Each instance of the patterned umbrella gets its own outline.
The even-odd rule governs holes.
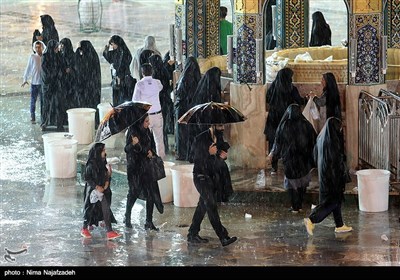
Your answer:
[[[213,102],[210,102],[197,105],[188,110],[178,121],[178,123],[185,124],[200,124],[204,125],[221,124],[225,124],[241,122],[247,119],[239,110],[232,106],[228,104]]]
[[[120,132],[134,123],[142,117],[151,108],[151,103],[127,101],[115,107],[104,117],[99,126],[95,138],[95,142],[100,142],[110,137],[111,136]]]

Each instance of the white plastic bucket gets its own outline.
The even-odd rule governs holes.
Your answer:
[[[199,200],[200,195],[195,187],[193,180],[193,164],[189,164],[185,165],[175,165],[171,167],[172,178],[173,188],[173,202],[175,206],[182,207],[196,207]]]
[[[175,165],[175,163],[174,162],[164,161],[164,165],[166,176],[166,177],[158,181],[159,188],[162,202],[164,203],[168,203],[173,201],[173,189],[172,178],[171,167]]]
[[[49,153],[48,148],[49,142],[52,141],[62,139],[70,139],[74,136],[73,135],[65,132],[57,132],[53,133],[47,133],[42,135],[43,142],[44,146],[44,151],[46,170],[48,171],[50,170],[50,166],[48,157]]]
[[[96,110],[92,108],[75,108],[67,110],[68,120],[69,132],[74,135],[73,138],[77,140],[79,144],[89,144],[93,142],[95,131],[95,116]]]
[[[359,210],[367,212],[382,212],[388,210],[389,198],[389,185],[390,173],[388,170],[378,169],[364,169],[356,172],[358,185],[358,192]]]
[[[69,178],[76,177],[77,171],[77,147],[78,141],[74,139],[61,139],[54,141],[50,141],[48,145],[50,173],[50,177],[55,178]]]

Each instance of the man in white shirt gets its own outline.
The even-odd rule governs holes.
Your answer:
[[[153,105],[148,112],[150,121],[149,129],[153,132],[154,138],[156,145],[157,154],[163,159],[165,159],[165,150],[163,138],[163,118],[162,114],[160,101],[159,94],[163,87],[159,79],[152,79],[152,67],[150,63],[146,63],[141,66],[141,70],[144,77],[139,81],[137,83],[134,90],[132,101],[136,101],[147,102]]]
[[[41,75],[40,77],[41,69],[41,60],[42,54],[45,48],[45,44],[41,41],[35,41],[32,46],[34,53],[30,55],[23,77],[23,82],[20,87],[23,87],[28,84],[29,77],[31,77],[31,83],[30,92],[31,94],[30,107],[31,123],[34,124],[36,123],[35,113],[36,109],[36,102],[39,95],[40,97],[40,106],[42,106],[41,82]]]

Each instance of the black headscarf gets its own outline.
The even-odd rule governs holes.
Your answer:
[[[152,54],[148,59],[148,64],[149,62],[152,66],[153,71],[152,78],[160,80],[163,86],[163,90],[161,91],[167,91],[169,87],[169,76],[167,71],[164,66],[162,58],[157,54]],[[161,93],[160,95],[160,102],[161,100]],[[160,104],[163,105],[163,104],[164,103]]]
[[[89,151],[88,158],[87,163],[86,161],[85,178],[86,182],[84,196],[84,219],[87,225],[98,225],[99,221],[104,220],[101,202],[92,203],[90,201],[90,194],[96,187],[96,185],[104,186],[106,181],[107,171],[106,165],[107,161],[100,156],[106,144],[98,142],[93,145]],[[110,186],[103,192],[104,196],[104,200],[105,198],[110,206],[111,204],[112,196],[112,192]],[[112,224],[117,222],[110,208],[110,218]]]
[[[346,181],[346,177],[345,176],[347,171],[345,162],[346,158],[344,151],[344,139],[342,129],[342,124],[340,120],[331,116],[327,120],[317,139],[317,142],[314,149],[314,159],[317,164],[320,189],[320,203],[342,201],[344,198],[344,193]]]
[[[106,167],[107,161],[100,156],[106,144],[98,142],[93,145],[89,151],[88,158],[86,164],[85,179],[90,187],[94,189],[96,185],[104,186],[106,179],[107,169]]]
[[[41,70],[42,83],[45,87],[51,84],[57,84],[60,76],[60,66],[61,60],[60,55],[56,52],[56,48],[58,48],[59,43],[55,40],[50,40],[46,46],[46,48],[43,53],[42,60],[42,72]]]
[[[273,141],[275,134],[276,129],[284,114],[287,108],[290,104],[295,103],[302,105],[303,101],[298,92],[298,89],[293,85],[292,80],[293,74],[293,70],[289,68],[284,68],[279,70],[275,79],[270,86],[267,91],[266,98],[269,108],[268,115],[264,132],[266,134],[268,141]]]
[[[201,78],[201,74],[199,65],[196,58],[191,56],[185,61],[185,65],[177,83],[175,108],[182,108],[181,114],[177,114],[180,117],[188,110],[199,82]]]
[[[171,52],[167,51],[163,58],[163,63],[165,68],[167,69],[168,75],[169,80],[173,80],[173,73],[175,69],[175,63],[171,65],[167,62],[171,60],[170,53]]]
[[[116,71],[116,75],[122,79],[123,78],[127,75],[131,74],[130,69],[130,64],[132,60],[132,55],[123,38],[117,35],[112,35],[109,41],[109,44],[114,43],[119,46],[118,47],[117,49],[112,51],[111,54],[113,55],[110,60],[109,58],[105,56],[109,63],[113,63],[113,66]]]
[[[335,117],[341,120],[342,119],[341,114],[341,110],[340,97],[338,88],[334,74],[330,72],[323,74],[323,79],[325,80],[326,84],[325,88],[322,90],[325,92],[326,98],[326,118],[333,117]]]
[[[58,106],[61,102],[65,102],[61,95],[61,56],[56,50],[58,47],[58,42],[55,40],[50,40],[47,45],[45,51],[43,52],[41,64],[42,69],[41,72],[42,94],[43,102],[41,110],[42,125],[57,125],[58,120],[58,116],[61,111]]]
[[[58,32],[55,26],[54,20],[53,19],[50,15],[46,14],[40,16],[41,21],[43,30],[42,31],[41,36],[43,37],[42,41],[47,45],[50,40],[54,40],[58,42],[59,41],[59,37]]]
[[[63,44],[64,46],[61,50],[62,56],[68,61],[72,60],[74,55],[74,52],[72,43],[70,39],[68,38],[63,38],[60,42],[60,44]]]
[[[195,92],[193,98],[191,105],[192,106],[213,101],[221,103],[221,70],[217,67],[212,67],[206,72],[199,82]]]
[[[331,42],[331,30],[329,24],[327,24],[323,15],[320,11],[317,11],[312,14],[312,23],[311,38],[309,44],[309,46],[315,46],[332,45]]]
[[[310,122],[304,117],[298,104],[291,104],[287,109],[276,131],[274,145],[272,151],[272,153],[283,160],[285,176],[290,179],[296,179],[301,178],[308,174],[313,167],[315,167],[313,156],[313,151],[317,135]]]
[[[75,53],[76,57],[75,64],[75,69],[77,77],[76,90],[79,96],[79,107],[83,107],[92,108],[97,110],[97,106],[101,100],[101,75],[100,62],[98,54],[90,41],[86,40],[80,41],[80,46]],[[98,117],[98,111],[96,114],[96,127],[99,122]],[[82,55],[80,54],[82,51]]]

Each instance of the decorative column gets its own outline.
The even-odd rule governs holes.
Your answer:
[[[309,15],[308,17],[309,5],[308,0],[276,0],[276,47],[281,49],[294,48],[304,47],[308,46],[308,29]]]
[[[233,46],[235,50],[235,58],[233,68],[233,79],[235,83],[260,83],[260,79],[257,79],[256,70],[256,39],[262,39],[262,15],[260,12],[261,1],[255,0],[236,0],[234,6],[234,38]]]
[[[176,0],[175,5],[175,27],[182,29],[182,47],[184,59],[189,56],[193,56],[197,58],[206,58],[210,56],[219,55],[219,12],[220,0]]]
[[[384,25],[383,0],[352,0],[350,4],[349,35],[349,84],[352,85],[363,85],[384,84],[384,71],[382,71],[382,63],[385,59],[386,51],[384,32]]]
[[[384,9],[386,0],[345,0],[349,11],[349,26],[348,65],[349,69],[348,74],[348,85],[346,89],[345,104],[346,146],[348,163],[350,168],[354,169],[358,167],[358,104],[359,94],[361,90],[365,90],[376,96],[381,88],[386,89],[385,79],[386,67],[386,60],[387,38],[384,33]]]
[[[400,0],[387,0],[387,10],[386,8],[387,16],[387,29],[388,43],[388,47],[393,48],[400,48]]]
[[[230,104],[241,111],[248,118],[244,122],[236,124],[230,125],[230,141],[231,147],[229,157],[230,164],[237,167],[264,169],[266,165],[266,144],[265,137],[263,133],[265,125],[266,107],[265,94],[266,96],[266,85],[262,83],[262,77],[257,75],[257,70],[256,47],[256,39],[260,39],[258,45],[262,39],[262,18],[261,9],[263,0],[236,0],[234,3],[234,36],[233,45],[235,57],[233,68],[233,81],[230,86]]]

